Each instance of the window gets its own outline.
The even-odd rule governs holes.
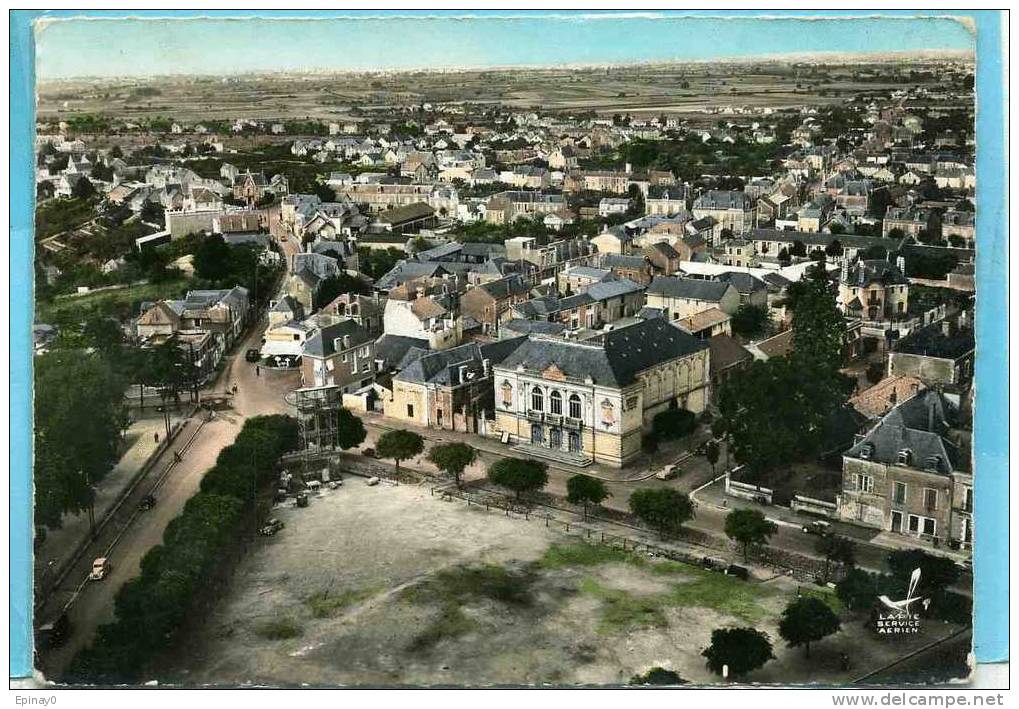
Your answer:
[[[856,485],[858,491],[868,493],[873,492],[873,477],[871,476],[857,473],[855,477]]]
[[[334,363],[332,359],[326,361],[326,367],[327,371],[332,371],[334,368]]]
[[[937,490],[930,488],[924,488],[924,507],[928,510],[937,510]]]
[[[918,533],[920,528],[920,518],[916,515],[908,515],[908,531],[912,533]]]
[[[582,418],[582,413],[581,400],[578,394],[572,394],[569,398],[569,418],[578,419]]]
[[[503,408],[509,408],[512,406],[512,386],[508,380],[504,380],[501,386]]]
[[[931,518],[923,518],[923,534],[925,535],[934,536],[936,532],[936,521]]]
[[[361,348],[360,355],[362,357],[368,357],[369,355],[369,346],[365,346]]]
[[[341,358],[342,362],[346,363],[347,361],[348,363],[348,355],[347,353],[343,353]]]
[[[969,487],[965,488],[963,503],[963,510],[967,512],[972,512],[973,508],[973,489]]]
[[[896,511],[892,511],[891,516],[891,531],[900,533],[903,532],[903,513]]]
[[[300,339],[300,334],[295,334],[292,336],[294,341],[299,341]]]
[[[544,411],[544,395],[540,387],[534,386],[532,390],[532,394],[531,407],[533,411]]]
[[[893,496],[894,502],[901,504],[906,502],[907,487],[905,483],[896,481],[894,484],[894,489]]]
[[[897,457],[897,464],[907,466],[911,464],[912,456],[912,452],[908,449],[903,449],[898,452]]]
[[[414,406],[411,404],[407,404],[407,415],[410,419],[414,417]]]
[[[556,390],[553,390],[550,395],[550,413],[557,415],[562,415],[562,396],[560,392]]]

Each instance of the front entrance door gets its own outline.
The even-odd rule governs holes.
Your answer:
[[[555,450],[558,450],[562,448],[562,430],[558,428],[550,428],[549,435],[550,447]]]
[[[901,533],[902,531],[903,516],[901,512],[896,511],[892,511],[891,516],[891,531]]]
[[[582,447],[581,444],[581,437],[579,432],[570,432],[568,438],[568,446],[570,452],[580,452]]]
[[[535,423],[531,425],[531,443],[537,445],[544,445],[544,428],[539,424]]]

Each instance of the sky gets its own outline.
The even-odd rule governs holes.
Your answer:
[[[36,72],[40,80],[79,77],[136,77],[167,74],[223,75],[254,72],[428,69],[601,64],[702,60],[796,53],[834,52],[839,53],[949,50],[974,50],[974,37],[964,24],[946,17],[865,17],[830,19],[696,16],[662,13],[603,14],[523,13],[508,18],[505,13],[468,17],[454,14],[406,16],[406,11],[380,18],[378,13],[340,16],[330,12],[308,19],[278,17],[241,18],[212,13],[212,17],[58,19],[36,27]]]

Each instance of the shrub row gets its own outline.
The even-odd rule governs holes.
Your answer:
[[[140,575],[123,585],[115,597],[115,620],[100,627],[92,644],[75,657],[66,679],[73,682],[112,684],[132,682],[172,643],[177,630],[183,625],[199,599],[206,599],[217,569],[236,541],[246,512],[254,505],[258,489],[272,479],[280,455],[298,446],[298,428],[296,420],[288,416],[275,415],[249,418],[233,443],[222,450],[214,467],[206,473],[197,493],[189,499],[180,515],[170,522],[164,533],[163,543],[152,548],[142,559]]]

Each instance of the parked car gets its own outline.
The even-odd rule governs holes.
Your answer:
[[[152,509],[156,503],[156,499],[154,495],[149,494],[142,498],[139,507],[140,511],[146,511]]]
[[[65,643],[69,636],[71,631],[71,626],[67,613],[63,613],[54,621],[41,625],[37,632],[37,647],[40,649],[50,649],[59,647]]]
[[[281,520],[274,518],[270,518],[259,530],[259,534],[262,536],[273,536],[285,526]]]
[[[374,448],[370,447],[363,449],[362,453],[365,457],[376,458],[378,457],[376,452]]]
[[[701,559],[702,566],[707,569],[718,570],[724,570],[727,564],[724,560],[714,557],[706,556]]]
[[[90,580],[99,581],[105,578],[108,574],[111,568],[111,565],[106,557],[99,557],[94,560],[89,577]]]
[[[367,479],[366,484],[369,486],[374,486],[379,484],[380,480],[381,479],[376,476],[374,476]]]
[[[746,581],[749,579],[749,571],[747,568],[737,565],[729,565],[725,571],[726,575],[731,575]]]
[[[296,506],[300,508],[304,508],[309,506],[309,499],[307,494],[302,492],[303,493],[298,493],[295,497],[296,502]]]
[[[680,472],[679,466],[675,464],[670,464],[655,473],[656,478],[662,480],[670,480],[676,478]]]
[[[817,520],[804,525],[801,530],[805,533],[823,536],[831,532],[831,523],[821,520]]]
[[[306,483],[307,490],[310,492],[316,493],[320,491],[321,487],[321,482],[316,480],[312,480]]]
[[[261,357],[260,350],[255,348],[251,348],[246,350],[245,357],[246,361],[251,362],[256,362],[260,361]]]

